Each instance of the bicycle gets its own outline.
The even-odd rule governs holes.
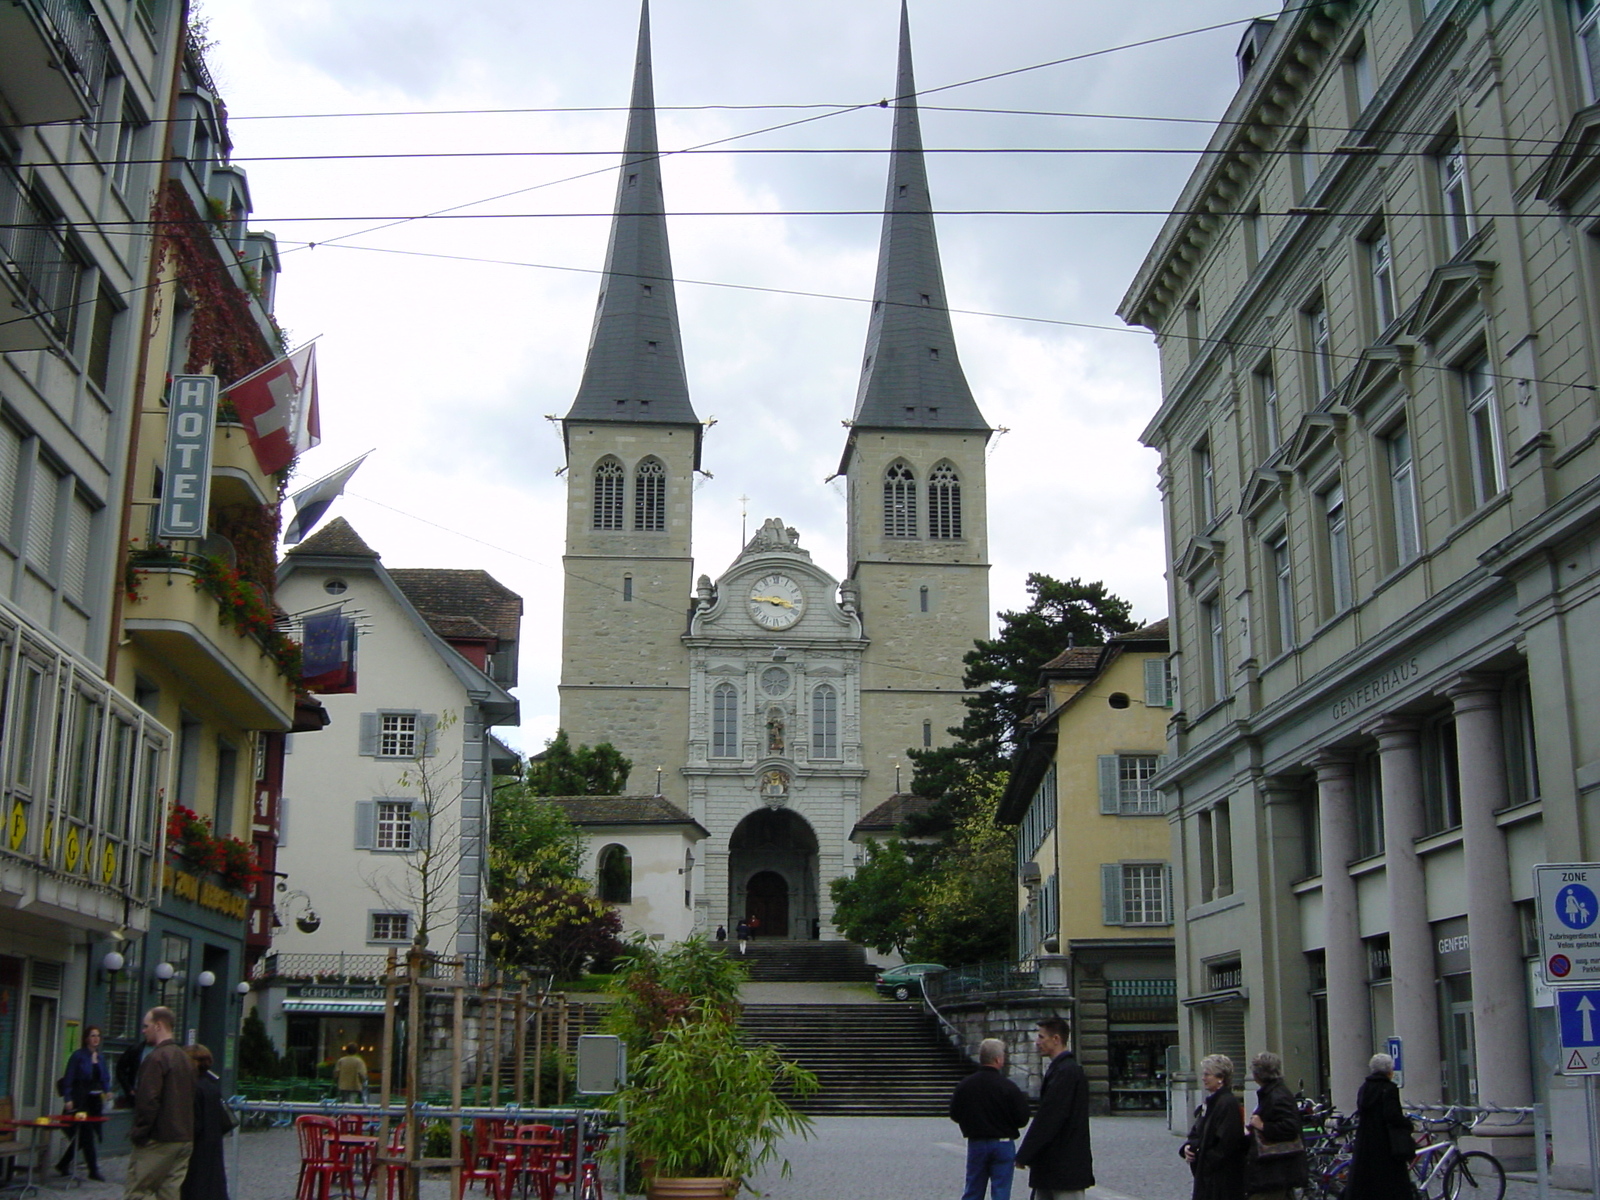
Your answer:
[[[1506,1186],[1504,1168],[1497,1158],[1483,1150],[1461,1151],[1456,1140],[1461,1129],[1469,1127],[1458,1109],[1452,1107],[1440,1118],[1419,1117],[1425,1137],[1431,1139],[1420,1145],[1410,1165],[1413,1184],[1419,1197],[1425,1200],[1503,1200]],[[1435,1129],[1441,1127],[1445,1137],[1441,1140],[1434,1140]]]

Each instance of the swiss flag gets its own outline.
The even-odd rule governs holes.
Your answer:
[[[285,469],[299,454],[320,443],[320,419],[316,380],[315,343],[310,344],[227,387],[224,392],[233,404],[245,428],[259,465],[269,475]]]

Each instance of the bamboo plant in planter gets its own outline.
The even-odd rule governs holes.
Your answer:
[[[747,975],[744,965],[698,936],[665,948],[638,936],[620,961],[611,989],[616,998],[604,1026],[628,1045],[631,1081],[612,1101],[627,1114],[627,1146],[646,1177],[651,1200],[730,1196],[755,1172],[778,1157],[777,1146],[783,1135],[808,1135],[812,1122],[786,1105],[779,1090],[805,1095],[818,1087],[815,1074],[782,1059],[773,1047],[748,1045],[738,1029],[739,993]]]
[[[692,1003],[642,1054],[633,1066],[635,1082],[618,1096],[627,1112],[629,1148],[646,1167],[649,1200],[720,1200],[735,1195],[741,1184],[778,1157],[778,1142],[788,1134],[808,1135],[812,1121],[789,1106],[779,1093],[782,1087],[799,1096],[813,1092],[819,1086],[815,1074],[781,1057],[774,1046],[747,1044],[728,1009],[705,997]]]

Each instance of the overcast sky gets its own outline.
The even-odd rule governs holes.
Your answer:
[[[613,200],[639,11],[638,0],[203,0],[214,44],[208,58],[231,115],[235,159],[248,169],[256,227],[275,232],[285,253],[276,311],[295,342],[318,334],[324,443],[300,460],[301,484],[376,447],[336,508],[392,566],[482,567],[525,597],[520,731],[504,731],[515,746],[536,751],[556,729],[565,487],[561,440],[546,416],[567,411],[580,378]],[[990,424],[989,509],[993,608],[1021,607],[1028,571],[1103,581],[1148,620],[1166,613],[1156,457],[1136,437],[1160,402],[1156,358],[1148,333],[1124,330],[1113,312],[1162,222],[1182,185],[1235,88],[1240,25],[1169,37],[1273,11],[1272,0],[911,0],[918,91],[956,85],[920,100],[935,210],[1113,210],[1121,215],[939,215],[937,223],[950,305],[955,329],[965,373]],[[708,430],[695,509],[696,572],[719,576],[738,552],[745,496],[750,528],[782,516],[825,570],[844,574],[844,481],[824,482],[838,464],[863,352],[883,197],[891,114],[874,106],[832,115],[826,106],[870,105],[893,92],[899,0],[653,0],[654,70],[664,151],[737,137],[711,152],[667,157],[664,178],[690,395]],[[967,81],[1086,53],[1088,58],[972,84]],[[451,207],[450,217],[372,227]],[[820,115],[800,126],[739,138],[774,125]],[[818,293],[786,296],[719,285]]]

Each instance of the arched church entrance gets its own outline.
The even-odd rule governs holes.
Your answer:
[[[760,937],[810,938],[818,912],[818,840],[809,822],[787,808],[765,808],[748,814],[734,830],[729,843],[728,927],[733,927],[741,917],[752,915],[760,917]]]

